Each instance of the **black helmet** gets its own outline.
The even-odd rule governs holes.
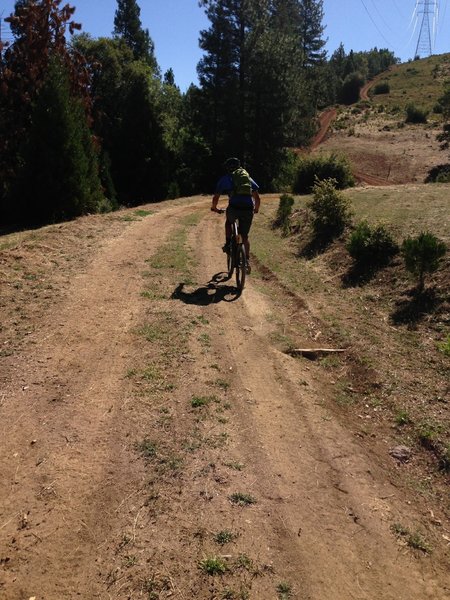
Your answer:
[[[231,157],[226,160],[224,164],[225,168],[230,171],[233,171],[239,168],[241,163],[239,159],[234,157]]]

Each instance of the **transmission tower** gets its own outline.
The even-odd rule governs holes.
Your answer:
[[[415,56],[423,57],[424,56],[430,56],[432,53],[434,45],[439,11],[439,4],[438,0],[417,0],[416,5],[416,14],[418,19],[420,14],[422,17],[416,49]]]

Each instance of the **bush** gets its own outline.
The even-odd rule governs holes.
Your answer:
[[[382,94],[386,94],[390,93],[390,86],[388,82],[380,82],[374,86],[373,93],[375,95]]]
[[[413,104],[409,104],[406,109],[406,116],[405,123],[427,123],[428,111],[418,107]]]
[[[406,238],[403,242],[401,250],[405,263],[405,268],[418,279],[418,288],[421,292],[424,287],[424,283],[425,273],[432,273],[436,271],[439,265],[439,262],[446,252],[446,247],[445,243],[429,232],[423,232],[414,238],[410,237]]]
[[[279,170],[270,187],[275,191],[282,192],[290,192],[292,191],[295,179],[300,160],[299,156],[294,152],[290,150],[284,150],[280,164]]]
[[[344,81],[340,93],[340,101],[344,104],[352,104],[356,103],[359,99],[360,91],[363,86],[365,82],[364,78],[359,72],[354,72],[347,75]]]
[[[302,158],[299,163],[294,184],[294,193],[305,194],[311,193],[316,182],[331,179],[335,181],[336,188],[341,189],[352,187],[355,183],[351,170],[350,164],[346,158],[333,153],[332,155],[309,156]]]
[[[318,240],[326,241],[331,240],[340,235],[351,221],[351,213],[348,199],[336,189],[336,181],[332,179],[328,179],[323,181],[316,181],[313,190],[313,199],[309,202],[309,207],[313,214],[312,224],[315,237]]]
[[[425,183],[443,183],[450,182],[450,164],[446,164],[438,165],[429,170],[428,174],[425,180]]]
[[[382,224],[372,227],[366,221],[362,221],[356,228],[351,235],[346,247],[349,253],[356,263],[361,267],[373,267],[386,265],[394,255],[398,253],[399,249],[390,232]]]
[[[167,195],[167,199],[175,199],[181,197],[179,185],[177,182],[171,182],[168,187]]]
[[[289,234],[289,219],[292,213],[292,208],[294,203],[294,199],[291,195],[283,194],[280,198],[280,200],[276,216],[274,223],[274,227],[278,227],[282,229],[283,236]]]

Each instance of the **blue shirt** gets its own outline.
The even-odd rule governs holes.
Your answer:
[[[228,194],[229,198],[229,205],[235,208],[253,209],[253,200],[251,195],[241,195],[243,194],[233,195],[233,179],[231,174],[227,174],[220,178],[216,186],[215,194],[221,195],[224,194]],[[252,191],[260,190],[258,185],[252,178],[250,178],[252,189]]]

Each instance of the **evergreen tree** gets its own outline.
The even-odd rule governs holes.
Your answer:
[[[302,141],[310,134],[310,120],[309,99],[304,87],[304,79],[301,74],[300,45],[297,29],[292,24],[292,15],[297,14],[295,0],[201,0],[211,24],[208,30],[201,32],[200,45],[205,54],[198,67],[201,90],[199,100],[203,136],[210,141],[214,163],[222,162],[225,154],[239,155],[263,184],[268,184],[276,173],[280,159],[280,151],[288,143]]]
[[[28,136],[32,122],[32,110],[41,87],[46,78],[50,56],[57,56],[64,64],[69,75],[71,93],[81,99],[86,115],[90,112],[89,78],[82,57],[68,47],[66,40],[67,33],[72,34],[81,27],[73,20],[74,8],[67,4],[61,7],[62,0],[41,0],[37,2],[17,0],[14,14],[7,18],[15,38],[14,43],[4,51],[0,65],[0,106],[0,178],[2,185],[0,192],[0,214],[6,219],[15,199],[9,195],[18,172],[20,159],[19,152],[20,143]]]
[[[140,18],[140,7],[135,0],[117,0],[117,7],[114,20],[114,36],[123,38],[132,51],[135,59],[144,61],[156,71],[157,65],[154,53],[154,45],[149,33],[148,29],[143,30]]]
[[[160,99],[160,82],[153,79],[151,71],[147,65],[138,60],[125,67],[123,85],[120,96],[119,120],[115,128],[111,149],[112,173],[120,202],[127,205],[136,205],[165,198],[167,189],[167,171],[166,148],[164,143]]]
[[[23,217],[28,221],[41,222],[48,222],[75,217],[79,215],[98,211],[104,201],[98,174],[98,162],[82,103],[71,94],[69,77],[66,67],[58,56],[54,56],[50,60],[46,78],[39,91],[32,113],[32,124],[28,139],[24,142],[21,153],[23,165],[16,184],[17,188],[16,194]]]
[[[326,42],[322,37],[324,32],[323,19],[323,0],[299,0],[300,39],[303,57],[303,68],[313,67],[324,64],[326,57],[326,52],[324,49]]]
[[[122,38],[113,39],[101,38],[95,41],[88,36],[78,36],[74,42],[77,48],[86,58],[89,68],[92,72],[92,92],[95,99],[93,114],[94,118],[94,129],[110,161],[110,171],[119,202],[128,206],[163,198],[166,192],[168,172],[166,145],[164,130],[164,108],[163,87],[159,79],[154,77],[154,71],[145,61],[135,61],[132,51]],[[174,85],[174,98],[179,92]],[[105,188],[108,181],[102,178]],[[172,122],[168,116],[167,123]]]

